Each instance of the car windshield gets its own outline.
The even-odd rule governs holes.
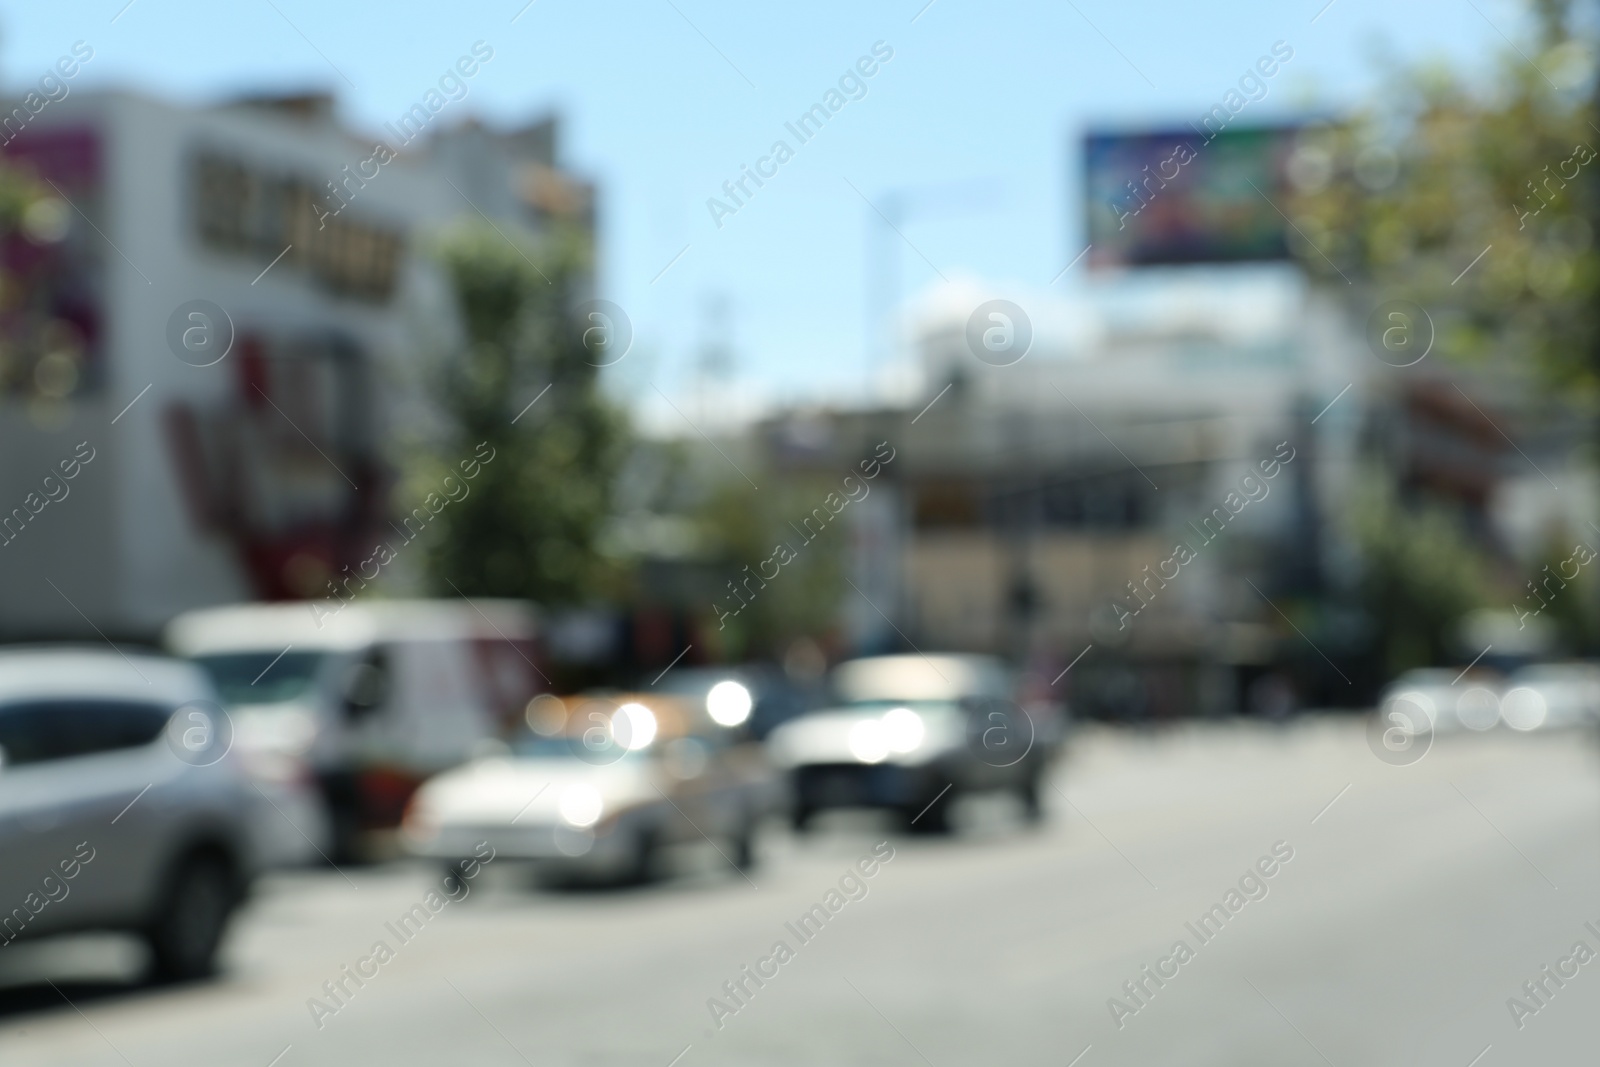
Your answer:
[[[1600,677],[1600,673],[1590,668],[1578,666],[1550,665],[1530,667],[1516,672],[1512,677],[1513,681],[1521,683],[1531,682],[1546,683],[1570,683],[1591,682]]]
[[[749,681],[730,671],[701,668],[681,668],[668,671],[651,687],[656,690],[671,694],[703,697],[714,685],[726,680],[737,681],[749,687]]]
[[[1397,677],[1392,684],[1397,687],[1412,687],[1423,688],[1433,686],[1449,686],[1454,678],[1459,678],[1464,672],[1453,672],[1445,670],[1421,669],[1408,671]],[[1476,673],[1471,673],[1468,677],[1481,677]]]
[[[566,734],[547,736],[524,730],[509,741],[513,755],[524,758],[581,760],[597,765],[609,764],[620,759],[635,759],[643,757],[650,749],[628,750],[607,736],[598,747],[586,746],[583,736]]]
[[[842,706],[845,711],[864,714],[881,714],[895,708],[909,708],[920,713],[927,713],[954,709],[958,706],[954,702],[939,700],[921,700],[899,701],[873,700],[851,702]]]
[[[210,677],[225,703],[235,705],[282,703],[300,698],[311,685],[326,656],[322,652],[272,650],[214,654],[196,657],[195,661]]]

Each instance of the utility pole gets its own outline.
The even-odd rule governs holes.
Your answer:
[[[714,411],[720,406],[712,395],[714,389],[727,384],[733,373],[733,355],[729,328],[730,302],[725,294],[717,293],[707,298],[703,306],[700,344],[695,366],[696,404],[699,421],[704,425],[709,422]]]
[[[874,371],[882,371],[893,357],[895,344],[894,313],[901,299],[900,280],[901,245],[910,243],[904,232],[909,219],[992,209],[998,198],[988,183],[965,183],[925,187],[892,189],[869,202],[866,215],[863,356],[863,396],[871,396]]]

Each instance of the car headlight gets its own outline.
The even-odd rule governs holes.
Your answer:
[[[573,827],[584,828],[594,825],[599,819],[603,811],[603,803],[600,794],[591,786],[579,783],[567,787],[561,795],[559,802],[559,812],[563,820]]]
[[[747,720],[753,707],[753,699],[748,689],[738,681],[727,680],[714,685],[706,696],[707,713],[719,725],[730,727],[736,726]]]
[[[863,763],[874,764],[882,761],[887,757],[889,750],[881,720],[876,718],[861,720],[852,726],[848,739],[849,748],[853,756]]]
[[[1476,731],[1484,731],[1493,728],[1499,720],[1501,711],[1500,700],[1493,691],[1481,686],[1475,686],[1463,692],[1458,699],[1456,709],[1457,718],[1467,727]]]
[[[611,736],[628,751],[637,751],[648,747],[655,738],[658,727],[656,717],[647,706],[637,703],[627,703],[619,707],[610,718]]]
[[[898,707],[886,712],[881,721],[881,729],[883,741],[889,751],[898,754],[907,754],[916,749],[924,740],[926,733],[925,725],[920,715],[912,709],[905,707]]]
[[[1547,703],[1541,693],[1528,687],[1519,687],[1508,692],[1501,700],[1501,715],[1509,726],[1518,731],[1528,731],[1536,729],[1545,723],[1548,713]]]

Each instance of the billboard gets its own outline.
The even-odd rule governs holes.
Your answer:
[[[1091,267],[1243,262],[1288,258],[1287,221],[1281,211],[1288,199],[1287,163],[1299,134],[1299,127],[1277,126],[1198,132],[1193,127],[1164,131],[1087,133],[1084,144],[1086,226]]]

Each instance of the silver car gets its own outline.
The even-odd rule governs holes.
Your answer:
[[[242,898],[254,872],[250,796],[228,757],[229,728],[208,679],[194,666],[163,657],[107,651],[55,650],[0,651],[0,947],[21,938],[93,930],[126,931],[148,943],[154,977],[184,980],[209,973],[231,913]]]
[[[1492,672],[1479,669],[1463,671],[1452,668],[1419,668],[1404,672],[1388,684],[1380,694],[1378,715],[1385,728],[1396,728],[1409,733],[1455,733],[1465,730],[1483,732],[1496,727],[1501,721],[1501,678]]]
[[[899,813],[913,832],[947,832],[952,799],[967,793],[1008,790],[1018,795],[1029,822],[1041,818],[1040,782],[1061,740],[1060,712],[1052,706],[1022,707],[1010,699],[1015,683],[1002,662],[982,655],[914,655],[873,656],[842,663],[834,672],[832,682],[839,704],[796,717],[776,728],[766,741],[771,759],[789,778],[794,828],[805,829],[815,814],[830,808],[877,808]]]
[[[661,874],[664,848],[706,840],[736,869],[745,870],[755,862],[755,836],[761,820],[776,807],[779,789],[759,747],[743,731],[754,701],[744,686],[730,682],[713,688],[701,702],[647,693],[536,698],[528,707],[527,729],[518,732],[508,748],[431,779],[413,796],[402,830],[410,851],[453,867],[483,841],[493,848],[497,862],[530,866],[546,882],[643,882]]]
[[[1515,729],[1526,731],[1589,727],[1600,724],[1600,665],[1580,662],[1533,664],[1514,672],[1507,682],[1507,690],[1501,700],[1503,720]]]

